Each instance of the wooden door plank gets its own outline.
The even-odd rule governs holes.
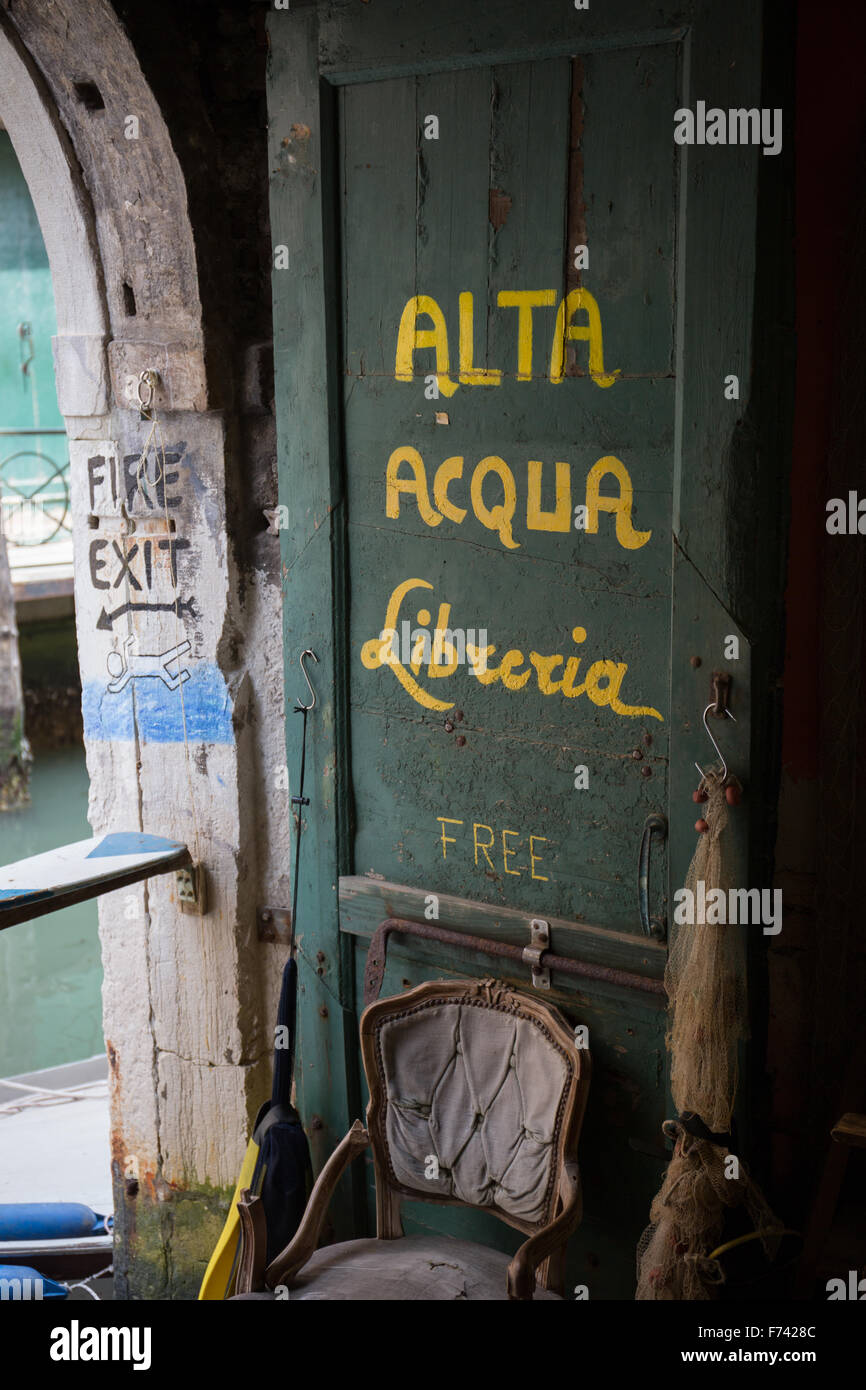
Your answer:
[[[655,979],[663,978],[666,955],[665,945],[645,936],[613,933],[602,927],[545,916],[550,925],[553,952],[558,955],[616,968]],[[340,881],[341,922],[344,930],[369,937],[386,917],[401,917],[418,921],[433,920],[426,917],[429,894],[406,886],[361,876],[343,876]],[[512,907],[496,907],[447,893],[436,893],[436,925],[523,946],[529,944],[528,924],[531,916]]]
[[[290,269],[273,271],[277,429],[280,442],[280,501],[288,508],[288,526],[281,530],[287,762],[290,792],[296,791],[301,755],[303,717],[292,712],[295,699],[309,699],[299,666],[300,652],[311,647],[320,663],[310,667],[318,701],[307,722],[306,807],[300,859],[298,931],[299,984],[296,1077],[297,1103],[310,1138],[314,1166],[319,1169],[347,1130],[356,1106],[353,1072],[345,1066],[354,1031],[351,953],[339,936],[337,879],[346,857],[348,804],[345,692],[336,669],[345,644],[342,563],[344,517],[336,424],[339,387],[336,214],[339,192],[336,115],[328,93],[320,91],[317,63],[317,14],[315,8],[270,15],[273,36],[269,65],[269,145],[272,241],[289,249]],[[353,1229],[352,1191],[342,1185],[332,1207],[337,1231]],[[325,220],[329,225],[327,257],[323,245]]]

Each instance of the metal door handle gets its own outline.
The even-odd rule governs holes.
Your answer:
[[[666,940],[667,926],[665,917],[650,916],[649,901],[649,876],[652,838],[655,833],[664,841],[667,833],[667,822],[665,817],[658,813],[652,813],[645,819],[640,847],[638,873],[638,902],[641,925],[645,934],[660,941]]]

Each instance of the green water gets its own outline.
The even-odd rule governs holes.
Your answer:
[[[102,974],[97,927],[97,905],[93,900],[0,931],[0,1078],[84,1058],[103,1052],[101,1001]],[[0,863],[8,863],[92,835],[86,818],[88,783],[83,747],[37,753],[31,780],[32,805],[17,812],[0,813]]]

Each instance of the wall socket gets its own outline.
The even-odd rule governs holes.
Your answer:
[[[205,915],[207,910],[206,893],[206,882],[203,866],[194,864],[177,871],[176,876],[176,882],[178,902],[183,912],[193,912],[197,915]]]

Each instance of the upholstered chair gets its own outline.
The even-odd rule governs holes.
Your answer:
[[[306,1300],[532,1299],[560,1297],[566,1243],[582,1217],[577,1145],[589,1087],[590,1059],[559,1012],[532,995],[485,980],[468,982],[436,981],[375,1003],[363,1012],[360,1027],[362,1054],[370,1094],[366,1130],[358,1120],[325,1165],[313,1189],[302,1223],[290,1244],[266,1266],[264,1216],[259,1199],[246,1193],[239,1205],[243,1240],[235,1298]],[[399,1217],[403,1199],[487,1210],[528,1236],[513,1258],[483,1245],[438,1235],[404,1236]],[[370,1144],[373,1156],[377,1207],[377,1236],[316,1248],[330,1197],[345,1167]]]

